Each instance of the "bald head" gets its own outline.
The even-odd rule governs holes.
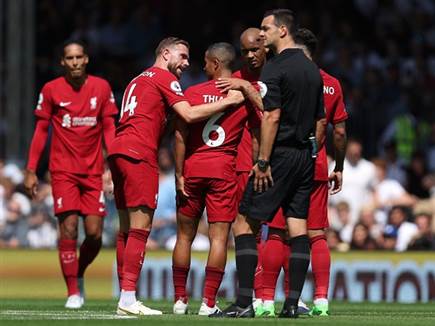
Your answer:
[[[241,34],[240,39],[240,43],[244,43],[251,42],[261,41],[260,33],[260,29],[252,27],[247,29]]]
[[[240,38],[241,52],[242,58],[247,68],[253,72],[259,73],[265,62],[266,58],[266,51],[264,46],[264,42],[260,34],[260,29],[251,27],[247,29],[241,34]]]

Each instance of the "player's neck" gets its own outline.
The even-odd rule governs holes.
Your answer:
[[[217,72],[216,73],[213,77],[213,79],[224,78],[230,78],[232,77],[232,73],[231,70],[225,69],[223,69]]]
[[[283,51],[287,49],[293,48],[297,47],[296,46],[293,40],[294,39],[289,38],[285,38],[280,40],[273,51],[275,54],[279,54]]]
[[[67,75],[66,74],[65,78],[69,84],[73,87],[73,89],[77,90],[79,89],[86,83],[88,75],[86,74],[85,74],[80,78],[72,78],[71,76]]]

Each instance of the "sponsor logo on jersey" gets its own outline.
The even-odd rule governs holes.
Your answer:
[[[184,95],[182,91],[181,87],[178,81],[172,81],[170,85],[171,90],[177,95],[181,96],[185,96]]]
[[[258,84],[261,98],[264,98],[268,90],[268,89],[265,83],[264,83],[260,81],[258,81],[257,84]]]
[[[97,97],[95,96],[96,97],[91,97],[90,100],[90,108],[91,110],[95,110],[97,107]]]
[[[71,104],[73,102],[62,102],[62,100],[59,104],[59,106],[64,107],[65,107]]]
[[[73,127],[88,126],[95,126],[97,123],[97,118],[95,117],[74,117],[72,118],[69,114],[65,114],[62,118],[62,127],[67,128]]]

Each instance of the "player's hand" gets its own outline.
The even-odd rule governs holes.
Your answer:
[[[245,99],[242,93],[242,92],[235,90],[229,90],[227,95],[226,100],[230,101],[230,104],[234,105],[238,105],[242,103]]]
[[[250,175],[254,175],[254,191],[259,192],[267,191],[269,188],[273,186],[273,180],[271,172],[271,167],[269,166],[266,171],[267,172],[263,172],[259,169],[257,164],[256,163],[251,171]]]
[[[184,183],[184,177],[182,176],[178,177],[176,177],[176,195],[177,203],[180,203],[180,201],[184,200],[189,197],[189,196],[185,190]]]
[[[35,172],[28,170],[25,171],[24,185],[25,189],[29,196],[33,197],[34,199],[37,193],[38,181],[38,179],[36,175]]]
[[[332,188],[331,187],[330,194],[333,195],[341,191],[342,187],[342,172],[338,171],[333,171],[329,176],[328,178]]]
[[[215,83],[216,87],[220,89],[221,93],[226,93],[230,90],[236,90],[243,91],[245,86],[245,83],[250,83],[240,78],[218,78]]]

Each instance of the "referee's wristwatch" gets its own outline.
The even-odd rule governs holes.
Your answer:
[[[269,161],[261,159],[258,159],[257,161],[257,165],[260,171],[262,172],[266,172],[269,166]]]

